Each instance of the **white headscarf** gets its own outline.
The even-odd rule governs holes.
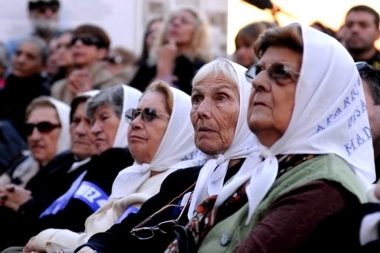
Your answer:
[[[155,155],[150,164],[139,164],[135,162],[134,164],[120,171],[113,184],[111,198],[120,198],[135,192],[150,176],[151,171],[163,172],[168,171],[173,171],[176,169],[190,167],[203,164],[203,162],[200,157],[194,144],[194,131],[190,119],[190,115],[191,105],[190,96],[179,90],[174,88],[170,88],[174,95],[173,108],[166,131]]]
[[[278,169],[278,162],[274,155],[283,154],[335,154],[345,160],[355,173],[366,191],[371,183],[375,180],[374,157],[369,122],[367,114],[364,94],[360,77],[352,58],[344,47],[335,39],[313,28],[301,25],[303,42],[303,54],[301,70],[295,93],[295,104],[289,125],[283,136],[268,149],[262,147],[261,156],[266,159],[256,168],[252,168],[250,177],[242,179],[243,182],[251,179],[246,189],[249,202],[249,210],[248,223],[257,206],[262,200],[274,182]],[[237,189],[229,189],[236,184],[228,184],[222,191],[232,191]],[[236,178],[242,177],[242,171],[238,171]]]
[[[128,109],[132,108],[136,108],[137,105],[140,98],[142,94],[140,91],[132,87],[122,84],[121,85],[122,87],[124,92],[123,97],[123,103],[122,114],[121,114],[119,126],[114,140],[113,147],[120,147],[124,148],[128,146],[127,137],[127,132],[129,124],[126,122],[125,117],[125,113]]]
[[[223,58],[217,58],[217,59],[208,64],[214,64],[219,61],[227,61],[233,68],[238,78],[238,85],[240,105],[239,115],[235,132],[234,138],[230,147],[226,151],[226,152],[215,157],[209,157],[209,159],[200,171],[190,205],[188,213],[188,217],[189,219],[193,217],[193,212],[198,205],[206,198],[213,195],[218,195],[223,186],[224,179],[228,168],[229,161],[232,159],[245,158],[253,154],[256,159],[255,164],[259,164],[258,155],[258,142],[256,138],[249,128],[247,121],[247,113],[249,98],[251,90],[251,84],[247,81],[245,76],[246,68]]]
[[[70,106],[56,99],[51,97],[47,97],[48,100],[55,106],[61,126],[60,132],[59,135],[57,142],[56,154],[58,154],[69,149],[70,149],[70,122],[69,118],[70,112]]]

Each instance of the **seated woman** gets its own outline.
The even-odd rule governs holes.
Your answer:
[[[70,107],[59,101],[50,97],[43,96],[33,100],[28,106],[26,110],[26,117],[25,132],[26,132],[29,151],[14,160],[5,173],[0,176],[0,188],[8,184],[15,184],[24,187],[32,177],[36,175],[40,169],[50,161],[58,154],[69,149],[69,115]]]
[[[166,81],[172,86],[177,88],[191,95],[191,80],[198,69],[204,64],[208,62],[212,59],[212,49],[209,34],[208,26],[204,18],[197,11],[190,8],[180,8],[170,13],[162,23],[162,28],[158,33],[153,46],[150,52],[148,63],[142,63],[139,68],[136,74],[129,85],[143,91],[154,79],[158,79]]]
[[[192,123],[195,133],[195,145],[206,154],[207,160],[206,165],[176,171],[167,177],[163,183],[159,193],[144,203],[138,213],[129,215],[119,224],[114,225],[105,233],[97,233],[89,239],[88,243],[80,247],[76,252],[91,252],[95,249],[100,252],[120,252],[130,249],[138,249],[142,252],[163,252],[174,236],[172,232],[164,233],[153,227],[163,221],[174,221],[185,225],[188,221],[187,211],[189,207],[190,194],[194,189],[196,181],[199,186],[197,191],[200,197],[193,197],[190,202],[198,202],[205,196],[217,194],[222,186],[226,182],[240,169],[245,158],[258,151],[254,135],[250,132],[246,121],[249,95],[251,87],[245,78],[245,68],[222,58],[218,58],[202,67],[195,76],[193,82],[193,91],[191,99],[192,109],[190,113]]]
[[[198,252],[291,252],[302,251],[302,246],[317,224],[326,216],[344,207],[366,201],[366,191],[375,178],[374,161],[370,129],[363,89],[360,77],[352,58],[341,44],[331,37],[307,26],[292,24],[285,27],[265,31],[254,44],[255,53],[260,57],[258,64],[247,71],[247,78],[253,82],[248,112],[248,123],[251,130],[260,141],[262,162],[246,171],[240,170],[232,180],[221,189],[211,213],[204,215],[196,212],[187,228],[194,237],[194,249]],[[211,222],[206,223],[207,219],[216,212]]]
[[[135,160],[134,164],[126,168],[119,173],[112,185],[112,193],[105,205],[86,219],[84,233],[77,233],[84,230],[76,230],[48,229],[43,231],[30,241],[26,247],[26,251],[45,251],[49,252],[61,249],[74,249],[87,241],[89,237],[95,233],[105,231],[131,212],[136,212],[144,201],[158,192],[162,182],[167,175],[179,168],[195,166],[200,164],[203,160],[197,153],[194,143],[194,134],[188,114],[191,108],[190,97],[181,91],[172,88],[166,83],[159,81],[151,84],[141,97],[137,106],[129,109],[126,113],[126,121],[130,123],[128,129],[128,146],[132,156]],[[105,142],[98,141],[98,147],[102,147]],[[78,212],[78,207],[71,214]],[[77,225],[83,227],[83,222]],[[107,118],[104,114],[101,118]],[[95,122],[93,128],[97,127]]]

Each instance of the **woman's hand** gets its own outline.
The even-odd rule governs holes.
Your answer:
[[[1,205],[9,208],[15,211],[18,211],[19,207],[31,199],[32,199],[31,191],[25,189],[21,187],[16,185],[10,184],[5,187],[5,191],[1,192],[6,194],[6,198],[2,195],[2,198]]]
[[[80,93],[88,91],[93,89],[93,81],[90,77],[87,69],[81,69],[79,70],[75,70],[70,74],[68,78],[67,87],[74,96],[75,96]]]
[[[175,60],[177,56],[178,50],[176,43],[173,39],[170,39],[168,43],[160,47],[158,51],[157,72],[157,78],[161,78],[160,77],[172,75],[172,72],[175,66]]]
[[[28,242],[23,249],[23,252],[26,253],[37,252],[34,247],[34,242],[36,237],[35,236],[31,238],[30,238]]]

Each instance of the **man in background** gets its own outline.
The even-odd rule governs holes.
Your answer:
[[[368,6],[362,5],[352,7],[348,12],[347,11],[344,28],[344,32],[342,36],[342,44],[346,46],[347,49],[355,61],[364,61],[373,66],[380,69],[380,52],[376,49],[375,45],[375,41],[379,38],[380,34],[379,27],[379,14],[372,8]]]

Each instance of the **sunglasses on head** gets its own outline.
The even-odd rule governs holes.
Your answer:
[[[155,109],[153,108],[148,108],[150,107],[146,108],[142,109],[144,110],[140,110],[132,108],[126,111],[125,115],[127,124],[128,123],[130,123],[135,119],[141,114],[142,119],[146,122],[150,122],[152,121],[160,115],[166,117],[166,118],[170,118],[170,117],[161,113]]]
[[[249,68],[245,73],[247,81],[251,83],[256,76],[263,70],[267,70],[268,76],[273,80],[277,82],[281,82],[281,80],[291,79],[295,80],[299,75],[300,73],[294,70],[282,63],[273,63],[271,66],[265,69],[265,68],[259,65],[255,65]]]
[[[41,133],[48,133],[52,131],[52,130],[62,126],[59,124],[53,124],[49,122],[45,121],[35,124],[29,123],[25,123],[25,129],[26,133],[28,136],[32,134],[35,127]]]
[[[114,56],[108,56],[106,59],[107,62],[113,65],[120,64],[122,64],[126,62],[123,58],[122,56],[118,55]]]
[[[79,40],[85,45],[89,46],[94,45],[98,47],[102,47],[103,46],[100,40],[97,38],[93,36],[73,36],[71,40],[71,41],[70,45],[72,46]]]
[[[366,68],[370,68],[368,69],[374,70],[374,67],[366,62],[364,61],[360,61],[355,63],[358,71],[364,70]]]

